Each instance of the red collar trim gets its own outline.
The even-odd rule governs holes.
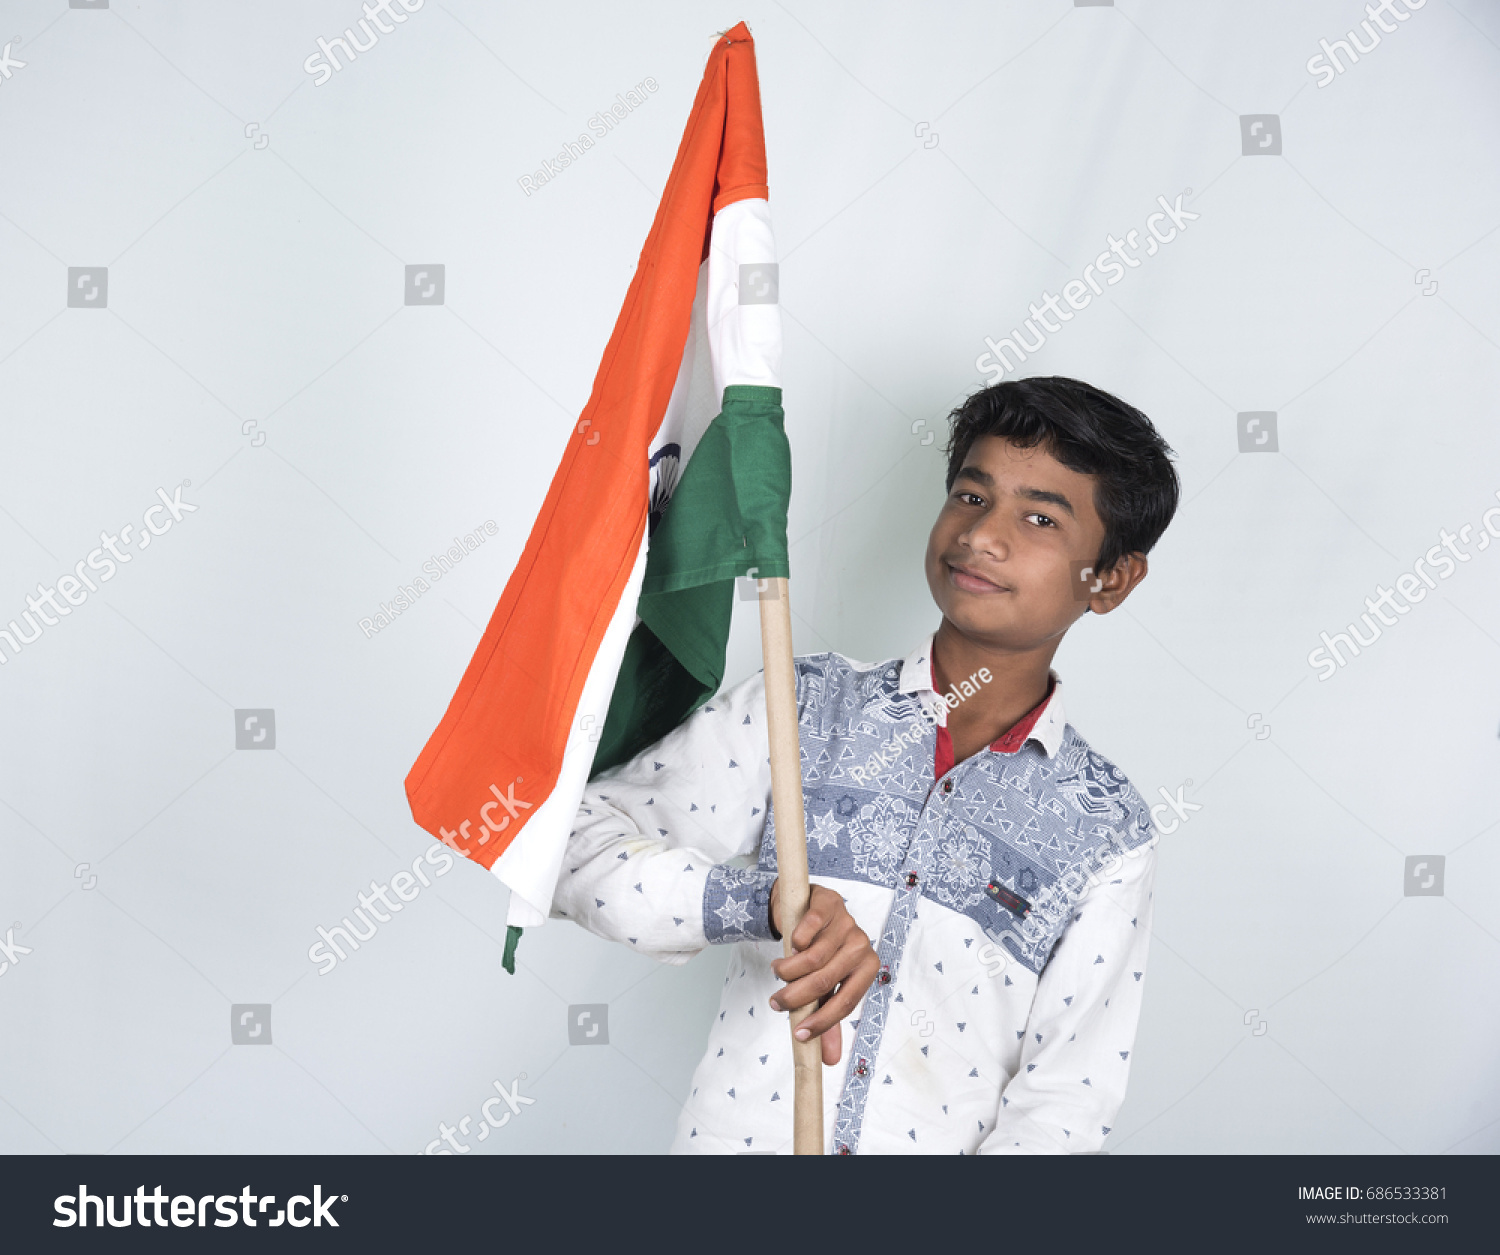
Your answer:
[[[1016,752],[1027,740],[1051,698],[1056,684],[1055,678],[1049,676],[1047,692],[1041,700],[1008,731],[988,746],[991,751],[1008,754]],[[937,728],[935,778],[940,778],[955,766],[952,738],[945,724]],[[932,687],[936,690],[935,666],[930,662]]]

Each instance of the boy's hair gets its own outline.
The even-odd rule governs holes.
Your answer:
[[[1168,456],[1173,452],[1143,413],[1101,389],[1074,379],[1052,376],[1000,382],[978,390],[951,412],[946,488],[949,492],[975,439],[988,435],[999,436],[1025,449],[1038,446],[1072,471],[1096,477],[1094,504],[1106,531],[1094,567],[1106,573],[1127,553],[1148,553],[1166,529],[1177,508],[1181,484]]]

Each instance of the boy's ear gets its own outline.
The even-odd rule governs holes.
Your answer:
[[[1145,555],[1137,552],[1124,555],[1109,571],[1099,577],[1103,587],[1090,598],[1087,610],[1095,613],[1106,614],[1119,606],[1148,573],[1148,563]]]

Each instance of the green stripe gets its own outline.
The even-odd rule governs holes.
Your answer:
[[[628,642],[591,772],[591,777],[630,759],[677,726],[717,691],[723,680],[736,577],[755,571],[759,579],[789,576],[786,531],[791,469],[779,388],[733,385],[725,388],[723,408],[699,441],[651,540],[636,627]]]

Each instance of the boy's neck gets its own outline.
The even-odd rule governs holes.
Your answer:
[[[945,618],[933,636],[932,655],[935,685],[941,695],[953,688],[958,690],[967,679],[976,690],[948,712],[946,717],[957,763],[1003,736],[1047,695],[1051,662],[1061,638],[1047,643],[1043,648],[1023,653],[995,651],[966,638]],[[992,678],[986,683],[978,674],[985,668]]]

